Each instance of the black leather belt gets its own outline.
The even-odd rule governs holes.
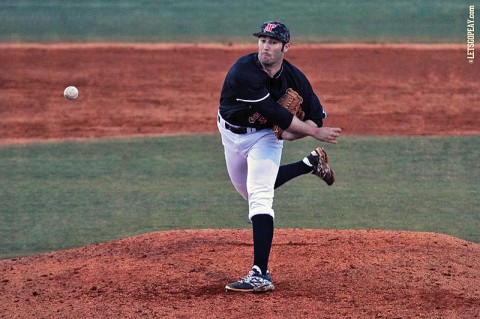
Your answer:
[[[245,134],[257,131],[257,129],[248,127],[236,126],[230,124],[224,120],[222,119],[220,115],[218,115],[218,119],[219,123],[223,123],[225,128],[236,134]]]

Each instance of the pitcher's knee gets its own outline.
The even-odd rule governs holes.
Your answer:
[[[249,220],[251,221],[254,216],[259,215],[269,215],[273,218],[275,218],[273,209],[271,209],[267,211],[265,210],[249,211]]]
[[[247,188],[245,184],[242,185],[234,184],[234,186],[238,193],[246,200],[248,200],[248,193]]]

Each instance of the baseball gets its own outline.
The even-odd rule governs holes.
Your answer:
[[[77,98],[78,96],[78,89],[74,86],[68,86],[64,91],[64,97],[69,100],[73,100]]]

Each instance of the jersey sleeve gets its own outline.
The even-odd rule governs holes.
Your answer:
[[[310,120],[316,123],[319,127],[323,126],[323,119],[327,117],[327,115],[318,97],[315,93],[310,83],[304,74],[300,72],[302,81],[301,80],[301,86],[299,94],[302,96],[303,100],[302,108],[305,113],[304,120]]]
[[[251,70],[247,68],[238,67],[232,70],[231,87],[234,88],[235,94],[235,99],[242,102],[249,103],[255,103],[264,100],[268,98],[270,94],[263,82],[262,78],[255,70]]]
[[[319,127],[323,126],[323,119],[327,117],[327,115],[319,99],[313,90],[309,90],[307,94],[304,95],[304,100],[303,109],[305,113],[305,117],[304,120],[310,120],[316,123]]]

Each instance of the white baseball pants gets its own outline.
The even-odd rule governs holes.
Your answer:
[[[249,219],[256,215],[263,214],[268,214],[274,218],[273,202],[274,194],[274,186],[280,165],[283,146],[283,140],[278,141],[272,129],[266,129],[244,134],[236,134],[225,128],[225,124],[222,118],[217,124],[220,132],[225,153],[226,166],[232,183],[237,191],[248,201],[249,207]]]

